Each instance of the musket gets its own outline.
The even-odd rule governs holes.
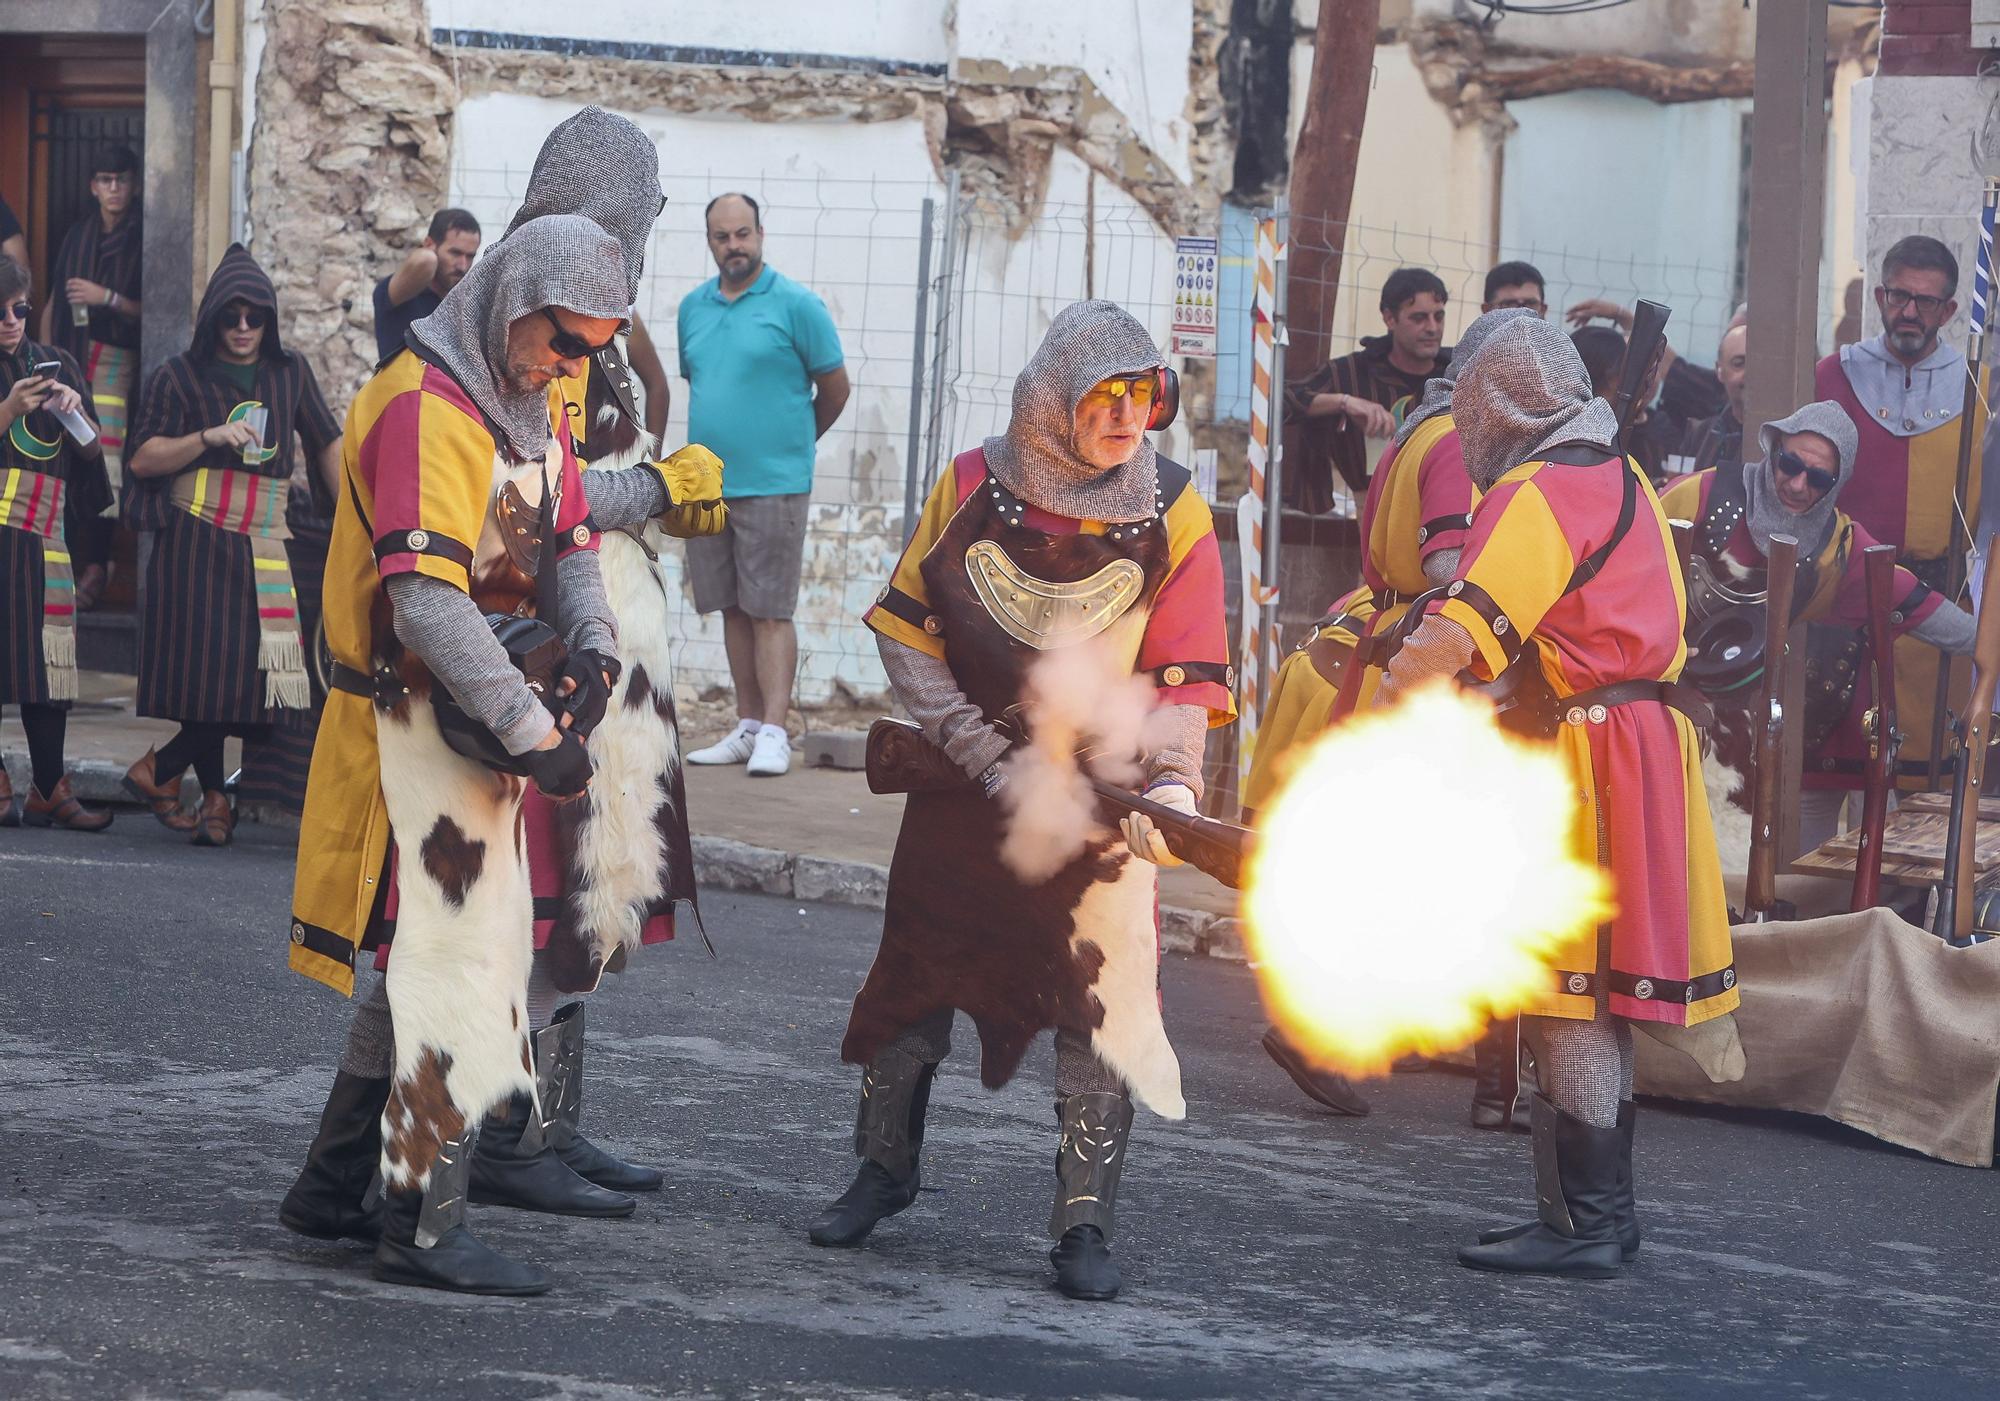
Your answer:
[[[1611,405],[1617,419],[1620,449],[1624,450],[1623,439],[1632,419],[1643,405],[1639,398],[1666,346],[1665,329],[1672,311],[1663,303],[1642,299],[1635,304],[1631,329],[1617,387]]]
[[[1242,865],[1248,857],[1256,836],[1251,829],[1167,807],[1109,782],[1092,777],[1089,782],[1102,803],[1124,813],[1142,814],[1151,820],[1174,855],[1231,888],[1242,888]]]
[[[1974,671],[1971,693],[1954,729],[1959,750],[1954,772],[1943,870],[1934,933],[1953,944],[1962,946],[1970,943],[1974,925],[1974,888],[1978,818],[1996,688],[2000,681],[2000,569],[1989,566],[1982,589],[1974,645]]]
[[[1966,381],[1961,403],[1954,495],[1947,527],[1945,600],[1957,605],[1966,582],[1966,555],[1974,546],[1967,517],[1974,438],[1973,416],[1980,403],[1985,344],[1993,284],[1993,249],[1997,211],[2000,207],[2000,178],[1987,176],[1984,185],[1979,244],[1975,261],[1973,304],[1969,314]],[[1937,789],[1941,771],[1952,657],[1941,652],[1937,663],[1927,787]]]
[[[1898,755],[1902,738],[1897,722],[1894,641],[1891,618],[1896,552],[1892,545],[1873,545],[1862,551],[1874,706],[1867,718],[1869,744],[1851,909],[1857,913],[1879,904],[1883,841],[1889,796],[1896,786]]]
[[[1797,541],[1792,536],[1772,535],[1767,556],[1766,637],[1762,723],[1756,740],[1752,816],[1752,834],[1745,888],[1746,913],[1753,923],[1771,919],[1777,902],[1776,879],[1780,863],[1778,848],[1783,771],[1783,701],[1785,677],[1792,662],[1791,641],[1792,604],[1797,560]]]

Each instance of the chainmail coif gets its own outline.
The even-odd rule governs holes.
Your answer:
[[[658,153],[651,139],[632,121],[592,105],[559,123],[549,134],[536,157],[525,197],[503,237],[509,237],[530,220],[550,215],[582,215],[618,239],[625,263],[628,303],[636,301],[647,245],[662,204]]]
[[[1482,314],[1467,326],[1458,341],[1445,373],[1427,380],[1419,405],[1407,415],[1395,434],[1394,442],[1399,448],[1421,423],[1430,418],[1450,411],[1454,387],[1472,358],[1495,330],[1507,320],[1533,314],[1528,308],[1510,306]]]
[[[527,222],[502,240],[454,287],[434,313],[413,323],[410,335],[448,370],[486,417],[503,448],[522,461],[541,457],[551,436],[548,388],[512,389],[505,384],[507,330],[514,320],[550,306],[597,318],[624,318],[630,309],[626,269],[618,241],[591,220],[574,215],[541,217]]]
[[[1819,401],[1807,404],[1785,419],[1764,424],[1758,433],[1763,456],[1760,462],[1745,464],[1746,520],[1758,549],[1768,555],[1771,536],[1782,532],[1797,539],[1800,559],[1811,559],[1826,543],[1835,528],[1836,501],[1853,472],[1858,449],[1858,431],[1845,410],[1835,401]],[[1793,513],[1777,496],[1774,462],[1782,437],[1807,432],[1823,437],[1834,447],[1837,459],[1835,485],[1805,512]]]
[[[1494,330],[1463,370],[1452,397],[1453,421],[1459,432],[1467,473],[1482,492],[1490,490],[1501,476],[1545,450],[1573,441],[1611,445],[1616,437],[1617,422],[1609,403],[1593,397],[1587,373],[1569,337],[1542,319],[1530,316],[1511,319]]]
[[[1054,318],[1043,341],[1015,381],[1010,419],[1005,434],[984,441],[986,463],[997,480],[1024,501],[1061,516],[1115,522],[1143,520],[1154,514],[1157,467],[1155,448],[1143,433],[1131,458],[1108,470],[1085,461],[1074,450],[1074,412],[1091,387],[1109,377],[1141,372],[1162,366],[1166,362],[1142,324],[1113,302],[1093,299],[1067,307]]]

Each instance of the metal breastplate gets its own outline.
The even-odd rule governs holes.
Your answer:
[[[1075,645],[1102,634],[1137,603],[1144,592],[1145,574],[1138,561],[1116,558],[1083,580],[1058,582],[1041,579],[1021,569],[995,540],[975,540],[966,551],[965,566],[975,594],[984,611],[1012,638],[1039,650]]]
[[[551,443],[545,462],[496,466],[496,489],[475,551],[471,593],[485,612],[530,612],[546,521],[552,521],[561,509],[561,446]],[[551,499],[541,501],[545,470]]]

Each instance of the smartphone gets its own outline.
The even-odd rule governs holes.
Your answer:
[[[32,372],[33,376],[55,381],[59,376],[62,364],[58,361],[37,362],[33,367]]]

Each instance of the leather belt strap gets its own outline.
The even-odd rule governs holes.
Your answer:
[[[1371,599],[1376,611],[1380,612],[1409,601],[1415,596],[1406,596],[1392,589],[1383,589],[1372,594]]]
[[[374,686],[368,675],[335,660],[331,669],[331,688],[373,700]]]
[[[389,710],[409,696],[409,689],[387,667],[373,677],[336,660],[332,664],[329,681],[332,689],[363,697],[382,710]]]
[[[1713,715],[1709,703],[1696,689],[1677,682],[1633,680],[1591,689],[1559,700],[1558,704],[1563,722],[1569,724],[1602,723],[1611,708],[1640,701],[1655,701],[1680,711],[1699,729],[1712,725]]]

